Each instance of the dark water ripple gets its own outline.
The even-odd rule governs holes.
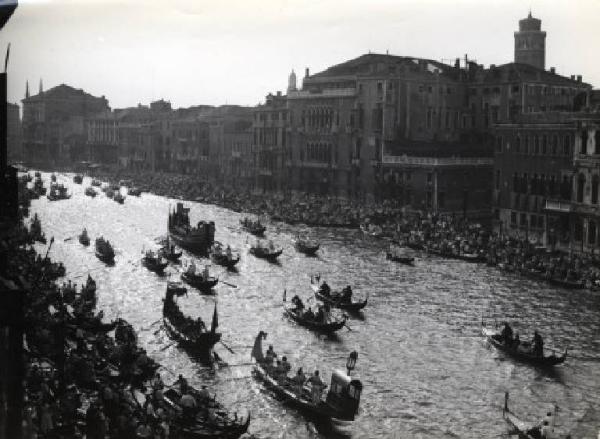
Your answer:
[[[360,352],[355,374],[363,380],[362,413],[356,422],[344,430],[354,437],[455,438],[505,437],[507,428],[501,417],[504,390],[511,391],[512,407],[535,420],[555,403],[560,406],[559,423],[579,437],[593,438],[600,427],[600,295],[585,291],[568,291],[537,283],[486,267],[420,255],[413,269],[386,261],[383,255],[385,243],[366,239],[354,230],[311,229],[323,243],[318,258],[309,258],[294,252],[291,242],[296,233],[307,228],[276,224],[269,226],[268,236],[285,249],[279,264],[271,264],[247,254],[247,234],[238,229],[240,214],[216,206],[186,203],[191,206],[191,220],[210,219],[217,223],[216,239],[243,250],[238,274],[212,267],[224,281],[237,285],[237,289],[220,284],[214,297],[190,294],[180,300],[188,313],[210,322],[214,304],[218,303],[220,328],[225,342],[235,350],[235,356],[220,347],[217,352],[232,365],[248,363],[254,335],[263,328],[279,353],[290,357],[293,366],[303,365],[306,370],[321,369],[328,381],[332,368],[343,368],[347,354],[352,350]],[[168,210],[176,201],[144,193],[141,198],[128,197],[122,206],[102,195],[91,200],[82,193],[91,180],[85,178],[84,185],[74,185],[69,175],[60,175],[58,180],[66,183],[75,195],[70,200],[52,203],[43,198],[33,203],[32,210],[40,215],[46,234],[56,239],[50,255],[66,264],[69,278],[80,283],[89,272],[98,280],[99,305],[110,319],[122,315],[137,328],[141,342],[151,355],[166,366],[165,377],[181,372],[195,383],[208,382],[223,402],[238,410],[251,409],[253,417],[251,432],[261,437],[321,437],[304,418],[276,401],[250,378],[250,366],[244,365],[214,371],[197,364],[169,341],[156,322],[160,317],[166,280],[140,266],[141,249],[151,247],[158,236],[165,235]],[[320,272],[333,287],[352,283],[357,295],[370,295],[363,319],[350,320],[352,331],[344,330],[337,340],[320,337],[282,319],[282,291],[310,298],[309,274]],[[480,338],[480,319],[503,321],[508,316],[523,339],[531,337],[530,328],[539,328],[549,349],[569,349],[570,359],[553,374],[507,360]],[[108,269],[94,257],[92,246],[84,249],[75,237],[85,225],[93,239],[102,233],[117,248],[116,265]],[[176,277],[178,269],[170,267],[169,272]]]

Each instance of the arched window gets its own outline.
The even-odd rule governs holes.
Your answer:
[[[591,199],[591,203],[594,204],[598,204],[598,195],[600,182],[600,178],[598,175],[594,175],[592,178]]]
[[[580,217],[575,220],[574,229],[574,237],[576,241],[582,241],[583,239],[583,221]]]
[[[588,244],[593,246],[596,242],[597,229],[596,222],[592,220],[590,220],[588,224]]]
[[[579,174],[577,182],[577,202],[581,203],[583,202],[585,183],[585,175],[583,174]]]
[[[515,141],[515,153],[520,153],[521,145],[521,139],[519,135],[517,135]]]
[[[594,154],[599,155],[600,155],[600,129],[596,129],[594,136],[594,140],[595,146]]]
[[[544,155],[546,155],[547,151],[547,136],[545,135],[543,135],[542,138],[541,153]]]
[[[566,156],[570,156],[571,154],[571,142],[570,135],[568,134],[564,136],[563,151],[563,155]]]
[[[515,192],[519,192],[519,181],[518,174],[515,172],[513,175],[513,191]]]
[[[524,138],[524,152],[525,154],[529,154],[529,137],[527,134]]]
[[[558,136],[556,135],[553,136],[552,147],[552,155],[555,156],[558,154]]]
[[[539,154],[539,136],[535,135],[534,138],[534,153],[535,155]]]
[[[586,129],[584,129],[581,133],[581,142],[580,153],[584,155],[588,154],[587,153],[587,148],[588,134]]]

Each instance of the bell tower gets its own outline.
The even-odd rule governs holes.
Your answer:
[[[519,21],[519,31],[514,33],[515,44],[514,57],[514,63],[528,64],[540,69],[545,69],[545,46],[546,32],[541,30],[541,19],[533,18],[530,11],[528,17]]]

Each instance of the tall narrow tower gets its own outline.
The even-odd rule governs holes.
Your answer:
[[[514,33],[515,45],[514,62],[531,65],[540,69],[545,69],[545,46],[546,32],[541,30],[541,20],[533,18],[530,11],[528,17],[519,21],[519,31]]]

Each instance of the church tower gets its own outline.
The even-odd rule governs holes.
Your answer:
[[[26,81],[26,85],[25,96],[26,99],[30,97],[29,86],[28,81]]]
[[[289,93],[292,91],[297,91],[297,79],[294,71],[293,69],[291,73],[289,76],[288,80],[288,84],[287,93]]]
[[[519,31],[514,33],[515,44],[514,61],[516,63],[528,64],[543,70],[545,67],[545,46],[546,32],[541,30],[541,20],[533,18],[530,11],[528,17],[519,21]]]

